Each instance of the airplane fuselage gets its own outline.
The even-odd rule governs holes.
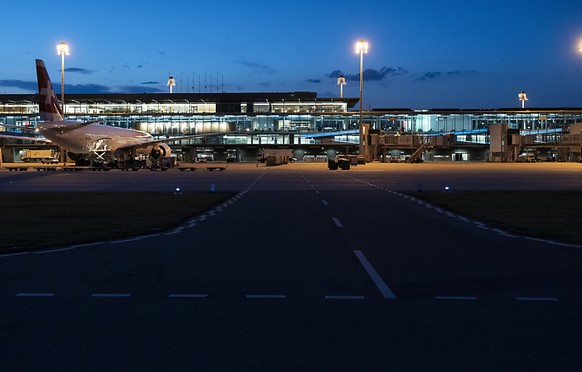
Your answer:
[[[69,132],[66,126],[78,124],[78,122],[70,121],[53,121],[38,124],[39,132],[55,144],[69,152],[82,154],[97,151],[104,151],[115,152],[121,147],[126,147],[135,145],[154,140],[150,133],[130,129],[115,127],[99,124],[92,124]],[[153,146],[148,146],[141,148],[136,148],[136,154],[149,154]]]

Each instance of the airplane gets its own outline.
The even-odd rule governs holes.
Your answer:
[[[133,160],[140,155],[148,156],[155,165],[160,158],[171,156],[171,149],[165,142],[169,142],[197,137],[196,135],[170,138],[161,140],[155,139],[151,134],[142,131],[99,124],[99,121],[82,122],[66,120],[54,90],[43,60],[36,59],[36,67],[39,95],[39,110],[41,122],[37,125],[38,132],[51,142],[65,150],[70,158],[78,163],[91,161],[103,164],[114,162],[120,158]]]

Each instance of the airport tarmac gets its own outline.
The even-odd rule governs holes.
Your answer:
[[[418,188],[439,189],[445,186],[462,189],[580,189],[582,165],[565,163],[507,164],[366,164],[347,171],[329,171],[323,163],[260,167],[255,164],[235,164],[223,172],[0,172],[0,191],[92,191],[173,190],[177,185],[186,190],[236,190],[237,196],[170,231],[119,240],[0,256],[0,326],[4,342],[0,352],[3,370],[291,370],[367,370],[430,371],[576,370],[581,363],[582,248],[514,235],[427,204],[400,192]]]
[[[89,192],[94,191],[172,191],[178,186],[184,191],[209,191],[213,186],[216,190],[227,191],[241,191],[266,171],[279,173],[281,181],[275,184],[256,185],[257,188],[273,189],[306,189],[306,185],[285,182],[285,174],[293,175],[298,172],[306,172],[315,177],[323,189],[346,188],[358,189],[364,187],[359,180],[402,191],[422,189],[427,190],[439,190],[448,187],[454,190],[521,190],[582,190],[582,164],[578,163],[431,163],[415,164],[393,163],[370,163],[363,165],[354,166],[349,170],[327,170],[327,163],[295,163],[274,167],[267,167],[263,164],[249,163],[230,163],[225,171],[208,171],[205,164],[196,164],[200,168],[195,171],[180,171],[173,169],[166,171],[152,171],[144,169],[134,172],[124,172],[119,170],[101,171],[82,170],[77,172],[66,171],[34,171],[16,172],[4,170],[0,171],[0,192],[61,191]],[[348,184],[336,181],[336,176],[354,180]],[[216,164],[222,166],[227,164]]]

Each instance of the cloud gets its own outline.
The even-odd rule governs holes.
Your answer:
[[[87,69],[82,68],[70,67],[69,68],[65,68],[65,72],[79,73],[87,75],[93,74],[95,71]],[[61,71],[62,70],[58,70],[59,74]]]
[[[258,62],[251,62],[243,60],[237,60],[235,62],[251,69],[253,73],[269,74],[273,74],[277,72],[276,70],[269,66]]]
[[[343,75],[344,75],[341,70],[335,70],[328,74],[324,74],[326,77],[331,78],[338,78]]]
[[[463,75],[472,73],[475,71],[468,71],[454,70],[456,71],[442,72],[428,72],[423,75],[422,76],[415,79],[415,80],[419,81],[430,80],[440,77],[449,77]]]
[[[126,86],[122,86],[115,88],[111,89],[112,92],[117,93],[156,93],[163,92],[163,91],[157,88],[149,87],[145,87],[142,85],[128,85]]]
[[[132,85],[116,87],[110,87],[98,84],[65,84],[65,92],[73,94],[96,94],[119,93],[152,93],[163,92],[159,88],[149,87],[143,85],[156,85],[160,83],[151,81],[149,82],[143,82],[142,85]],[[36,81],[12,80],[0,80],[0,86],[17,88],[34,92],[38,91],[38,86]],[[60,84],[54,84],[55,91],[60,92]]]
[[[420,81],[424,80],[428,80],[433,79],[437,77],[442,75],[442,72],[428,72],[416,79],[414,80],[420,80]]]
[[[35,81],[13,80],[0,80],[0,86],[18,88],[26,90],[36,91],[38,88],[37,82]]]
[[[65,93],[89,94],[111,93],[111,89],[106,86],[98,84],[87,84],[69,85],[65,84]],[[56,85],[54,89],[57,89]]]
[[[408,73],[408,71],[401,67],[395,67],[397,68],[383,66],[380,70],[371,69],[367,69],[363,71],[363,81],[380,81],[392,76],[398,76],[403,75]],[[359,73],[353,74],[342,74],[341,70],[335,70],[330,73],[325,75],[326,77],[331,78],[337,78],[342,75],[346,77],[346,81],[359,81],[360,77]]]
[[[321,83],[321,79],[307,79],[306,82],[318,84]]]

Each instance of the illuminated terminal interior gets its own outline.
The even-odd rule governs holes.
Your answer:
[[[229,146],[233,146],[240,154],[246,153],[248,158],[252,158],[259,147],[285,147],[293,149],[299,161],[306,156],[345,153],[357,153],[360,140],[358,98],[321,98],[312,92],[288,92],[284,93],[225,93],[125,94],[67,94],[65,98],[65,112],[68,120],[89,121],[100,120],[103,124],[146,131],[161,138],[177,136],[206,134],[173,145],[186,154],[203,151],[214,153],[218,159],[227,155]],[[390,108],[363,111],[363,123],[370,124],[371,133],[393,136],[435,137],[450,134],[455,136],[455,147],[433,152],[436,158],[455,160],[486,160],[490,136],[489,128],[496,124],[505,124],[509,130],[530,138],[531,147],[546,147],[549,154],[557,151],[551,147],[557,146],[566,134],[579,134],[570,132],[571,124],[582,123],[582,108],[541,109],[441,109],[419,110]],[[35,94],[0,94],[0,132],[13,135],[26,135],[39,122],[37,99]],[[400,154],[412,150],[410,145],[389,147],[389,154]],[[467,156],[454,156],[454,151],[466,151]]]

